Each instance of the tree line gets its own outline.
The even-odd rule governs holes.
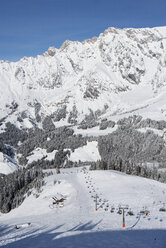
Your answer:
[[[13,173],[6,175],[0,175],[0,210],[2,213],[6,213],[15,208],[19,206],[24,200],[27,193],[28,195],[31,193],[31,189],[35,188],[39,193],[40,189],[44,182],[43,180],[43,176],[44,176],[41,168],[39,167],[34,167],[32,168],[23,168],[18,170]]]

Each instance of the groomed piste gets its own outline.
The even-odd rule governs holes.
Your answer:
[[[52,170],[53,174],[45,178],[45,183],[39,196],[36,198],[35,190],[32,190],[31,195],[25,199],[22,205],[7,214],[0,214],[0,229],[1,233],[0,246],[6,247],[32,247],[49,248],[56,247],[60,248],[65,247],[120,247],[156,247],[165,247],[166,238],[165,234],[166,224],[166,213],[163,209],[165,208],[166,198],[165,194],[166,190],[166,185],[153,180],[137,177],[114,171],[89,171],[89,166],[66,169],[61,169],[60,174],[56,174],[56,170]],[[55,199],[61,199],[64,198],[63,205],[54,204]],[[125,208],[124,213],[124,221],[123,218],[123,208]],[[53,209],[48,207],[53,204]]]

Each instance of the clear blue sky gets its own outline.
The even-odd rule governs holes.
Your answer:
[[[27,56],[35,56],[44,52],[51,46],[60,47],[63,42],[67,39],[72,40],[77,40],[81,41],[85,39],[97,36],[107,28],[110,27],[117,27],[121,28],[128,27],[143,27],[166,26],[166,0],[0,0],[0,59],[12,61],[16,61],[22,57]]]

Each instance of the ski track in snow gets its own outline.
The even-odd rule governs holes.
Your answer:
[[[158,211],[165,201],[166,185],[149,179],[126,175],[122,173],[114,171],[89,171],[88,166],[85,172],[82,168],[62,169],[60,174],[54,174],[45,179],[47,183],[43,188],[43,191],[37,199],[33,196],[26,198],[22,205],[7,214],[1,214],[0,219],[0,246],[8,248],[24,248],[28,247],[35,248],[56,247],[60,248],[91,247],[135,247],[164,248],[166,241],[165,231],[166,229],[166,213]],[[122,229],[122,215],[117,214],[119,203],[129,205],[134,212],[134,216],[127,216],[125,213],[126,229]],[[51,204],[53,195],[59,197],[66,196],[64,207],[51,209],[49,208],[49,204]],[[139,212],[146,206],[150,212],[150,216],[140,215]],[[98,209],[96,212],[94,198],[91,198],[97,194],[99,196],[98,201]],[[111,214],[110,209],[114,204],[115,212]],[[108,211],[104,210],[109,203]],[[19,229],[15,229],[15,225],[19,225]],[[103,208],[99,207],[103,204]],[[56,184],[53,183],[56,179]]]

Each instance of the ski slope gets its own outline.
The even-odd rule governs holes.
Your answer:
[[[16,248],[20,247],[43,248],[47,247],[49,248],[56,247],[60,248],[93,247],[119,247],[117,248],[131,247],[164,248],[166,241],[165,230],[166,232],[166,212],[160,212],[159,209],[166,201],[166,185],[153,180],[128,175],[114,171],[89,171],[89,168],[84,168],[61,169],[60,175],[53,170],[53,174],[45,179],[46,184],[43,187],[39,197],[35,198],[37,193],[33,190],[31,195],[24,200],[23,204],[9,213],[0,215],[0,247],[9,247]],[[126,209],[125,218],[126,227],[122,228],[122,215],[118,214],[119,205],[123,206],[127,205],[134,212],[133,216],[128,216]],[[59,199],[63,197],[65,198],[63,207],[59,207],[53,204],[53,195]],[[146,209],[151,212],[148,216],[139,213],[142,209]],[[97,201],[99,204],[96,211],[96,204],[93,197],[97,195]],[[112,213],[110,213],[113,206],[116,210]]]

